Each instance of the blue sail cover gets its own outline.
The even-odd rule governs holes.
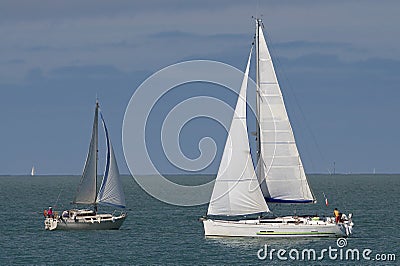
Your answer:
[[[118,168],[113,149],[106,125],[102,114],[100,113],[101,118],[103,127],[105,132],[107,147],[107,152],[106,163],[103,180],[97,197],[97,203],[121,208],[125,208],[126,204],[122,185],[120,181]]]

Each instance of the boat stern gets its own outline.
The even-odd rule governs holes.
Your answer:
[[[212,233],[213,225],[213,221],[206,218],[200,218],[199,220],[203,223],[204,231],[204,235],[207,236],[213,235]]]
[[[57,219],[48,217],[49,218],[45,218],[44,224],[45,226],[45,230],[54,230],[56,229],[58,224],[58,220]]]
[[[342,215],[343,223],[346,235],[347,236],[349,237],[353,233],[352,231],[354,224],[353,220],[352,222],[352,217],[354,216],[350,212],[348,216],[344,215]]]

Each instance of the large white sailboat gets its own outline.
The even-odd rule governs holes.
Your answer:
[[[92,229],[96,230],[113,229],[119,229],[126,217],[126,213],[122,211],[118,213],[97,213],[97,205],[106,205],[123,209],[125,206],[125,198],[122,185],[119,179],[119,172],[113,149],[105,122],[101,113],[100,115],[105,134],[107,150],[106,159],[106,164],[103,179],[99,190],[97,194],[97,175],[98,153],[98,127],[99,105],[98,101],[96,101],[95,113],[91,140],[82,177],[72,204],[87,205],[92,205],[94,209],[72,209],[63,211],[61,215],[46,212],[45,225],[45,230],[87,230]]]
[[[351,214],[336,222],[334,217],[294,216],[274,217],[262,216],[270,212],[267,202],[299,204],[316,202],[308,183],[300,157],[273,64],[264,36],[262,23],[261,19],[256,19],[256,34],[255,39],[256,49],[257,117],[258,123],[257,134],[258,152],[257,150],[258,163],[255,171],[252,161],[248,137],[246,117],[246,92],[253,46],[250,52],[245,73],[218,172],[208,209],[207,215],[201,219],[204,226],[205,236],[266,237],[334,237],[349,236],[352,232],[353,223],[351,219]],[[244,218],[252,215],[256,216],[252,219]]]

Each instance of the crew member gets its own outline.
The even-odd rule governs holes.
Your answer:
[[[334,210],[335,221],[337,224],[340,220],[340,213],[338,209],[336,207]]]

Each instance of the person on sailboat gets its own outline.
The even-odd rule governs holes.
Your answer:
[[[48,217],[53,218],[54,218],[53,214],[52,207],[49,207],[49,208],[47,212]]]
[[[340,222],[340,217],[341,215],[338,209],[336,207],[334,210],[335,222],[338,223]]]

